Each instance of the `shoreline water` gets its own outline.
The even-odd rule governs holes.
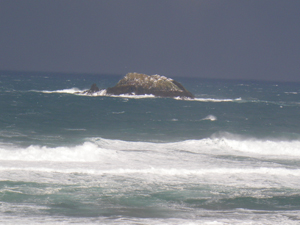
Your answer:
[[[300,173],[300,110],[299,87],[295,84],[267,82],[253,82],[210,80],[195,80],[182,79],[185,87],[196,95],[196,100],[191,101],[161,98],[140,98],[96,96],[81,96],[76,94],[76,90],[84,90],[94,83],[95,76],[73,75],[50,76],[50,75],[33,76],[29,74],[23,75],[7,76],[1,80],[0,97],[1,110],[0,127],[0,224],[84,224],[254,224],[298,224],[300,220],[300,185],[299,181]],[[112,86],[117,79],[109,76],[97,76],[102,88]]]

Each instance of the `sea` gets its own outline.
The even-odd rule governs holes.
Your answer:
[[[140,96],[106,96],[104,91],[89,96],[81,93],[95,83],[101,90],[114,85],[125,75],[21,72],[0,71],[0,224],[156,224],[207,224],[211,225],[230,224],[300,224],[300,83],[209,79],[178,77],[172,77],[195,95],[195,99],[161,98],[150,95]]]

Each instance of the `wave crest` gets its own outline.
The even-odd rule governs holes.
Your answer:
[[[209,98],[200,98],[188,99],[186,100],[193,101],[208,102],[235,102],[242,101],[242,98],[238,97],[240,98],[230,99],[225,99]]]
[[[92,162],[100,160],[100,159],[109,155],[110,156],[110,157],[114,155],[114,151],[109,151],[109,154],[106,152],[109,150],[100,148],[95,144],[90,142],[86,142],[81,145],[76,146],[72,147],[58,147],[52,148],[44,146],[37,146],[33,145],[26,148],[20,148],[8,149],[0,148],[0,160],[11,161],[11,160],[26,161],[43,161],[64,162],[88,162],[86,161]]]
[[[52,91],[48,90],[30,90],[33,92],[39,92],[48,94],[57,93],[75,94],[84,91],[82,90],[81,90],[75,87],[67,89],[55,90]]]
[[[197,140],[188,140],[176,142],[161,143],[145,142],[136,142],[119,140],[115,140],[99,138],[89,138],[83,144],[71,147],[65,146],[55,147],[37,146],[33,145],[26,148],[22,148],[9,145],[0,145],[0,161],[18,160],[21,161],[42,161],[65,162],[93,162],[111,160],[119,154],[129,158],[129,151],[134,153],[130,157],[139,157],[134,152],[148,152],[154,158],[164,155],[168,155],[172,152],[183,152],[196,154],[213,155],[227,155],[238,156],[242,155],[252,157],[276,158],[280,159],[284,158],[289,159],[300,159],[300,140],[262,140],[258,139],[241,137],[237,135],[226,135],[219,137],[215,136]]]
[[[202,119],[201,120],[201,121],[204,120],[216,121],[217,119],[217,117],[213,115],[209,115],[207,116]]]

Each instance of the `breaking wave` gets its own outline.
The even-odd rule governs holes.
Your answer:
[[[183,151],[195,154],[205,154],[212,155],[216,154],[237,155],[246,155],[252,157],[283,158],[291,158],[300,159],[300,140],[263,140],[251,138],[243,138],[233,135],[233,137],[213,137],[196,140],[189,140],[177,142],[160,143],[146,142],[136,142],[119,140],[115,140],[99,138],[88,138],[83,144],[72,147],[68,146],[52,147],[32,145],[28,147],[24,148],[11,145],[0,145],[0,161],[18,160],[21,161],[42,161],[65,162],[91,162],[111,160],[115,157],[122,155],[126,152],[151,152],[152,155],[158,154],[159,155],[165,154],[167,155],[173,152]]]
[[[200,169],[196,170],[186,169],[177,169],[173,168],[169,169],[156,168],[144,169],[114,169],[108,170],[86,169],[77,168],[63,169],[50,168],[38,167],[29,167],[25,168],[15,167],[0,167],[0,171],[19,171],[17,170],[36,172],[43,172],[54,173],[52,172],[61,173],[80,173],[96,175],[111,174],[117,175],[132,174],[150,174],[164,176],[188,176],[192,175],[195,176],[218,174],[234,175],[241,174],[254,174],[269,175],[286,176],[284,175],[300,176],[300,169],[273,168],[262,167],[260,168],[220,168]]]
[[[211,98],[196,98],[192,99],[186,99],[192,101],[208,102],[235,102],[242,101],[242,98],[229,99],[225,99]]]
[[[55,90],[52,91],[48,90],[44,90],[40,91],[36,90],[31,90],[34,92],[39,92],[48,94],[57,93],[73,94],[76,94],[81,92],[84,91],[74,87],[69,89]]]
[[[91,93],[85,93],[86,89],[84,90],[79,89],[74,87],[74,88],[58,90],[52,90],[54,91],[46,90],[39,91],[37,90],[30,90],[34,92],[39,92],[47,94],[63,93],[64,94],[73,94],[83,96],[103,96],[112,97],[131,98],[139,99],[142,98],[155,98],[155,96],[151,94],[139,95],[135,95],[135,93],[130,94],[112,95],[108,95],[106,89],[103,89],[97,92]]]
[[[98,97],[96,96],[116,97],[128,99],[131,98],[135,99],[152,98],[159,98],[152,94],[138,95],[134,94],[136,93],[129,94],[111,95],[107,94],[107,90],[103,89],[97,92],[93,93],[86,93],[87,89],[82,90],[78,88],[74,87],[73,88],[57,90],[30,90],[33,92],[38,92],[48,94],[58,94],[56,93],[65,94],[72,94],[81,96]],[[246,103],[254,103],[273,104],[283,106],[297,106],[300,104],[297,102],[278,102],[270,101],[255,99],[242,99],[241,97],[237,98],[200,98],[174,97],[175,100],[195,101],[198,102],[211,102],[218,103],[225,102]],[[285,92],[288,94],[298,94],[295,92]]]
[[[75,88],[49,91],[51,90],[44,90],[40,91],[34,90],[31,91],[38,92],[49,94],[57,93],[72,94],[84,96],[103,96],[112,97],[131,98],[139,99],[144,98],[155,98],[156,96],[152,94],[138,95],[134,94],[136,93],[128,94],[112,95],[108,95],[106,89],[103,89],[98,92],[92,93],[83,93],[88,90],[81,90],[77,88],[73,87]],[[179,100],[197,101],[204,102],[233,102],[242,101],[242,98],[228,99],[208,98],[197,98],[191,99],[193,98],[179,97],[174,97],[174,99]]]
[[[200,120],[200,121],[205,120],[216,121],[217,119],[217,117],[213,115],[209,115],[207,116]]]

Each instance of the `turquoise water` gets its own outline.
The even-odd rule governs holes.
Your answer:
[[[0,223],[7,224],[58,224],[62,223],[95,224],[99,223],[114,224],[299,224],[300,214],[300,83],[292,83],[175,78],[197,97],[192,100],[183,100],[142,96],[82,96],[77,92],[87,89],[95,82],[101,90],[115,85],[122,76],[102,75],[0,72]]]

